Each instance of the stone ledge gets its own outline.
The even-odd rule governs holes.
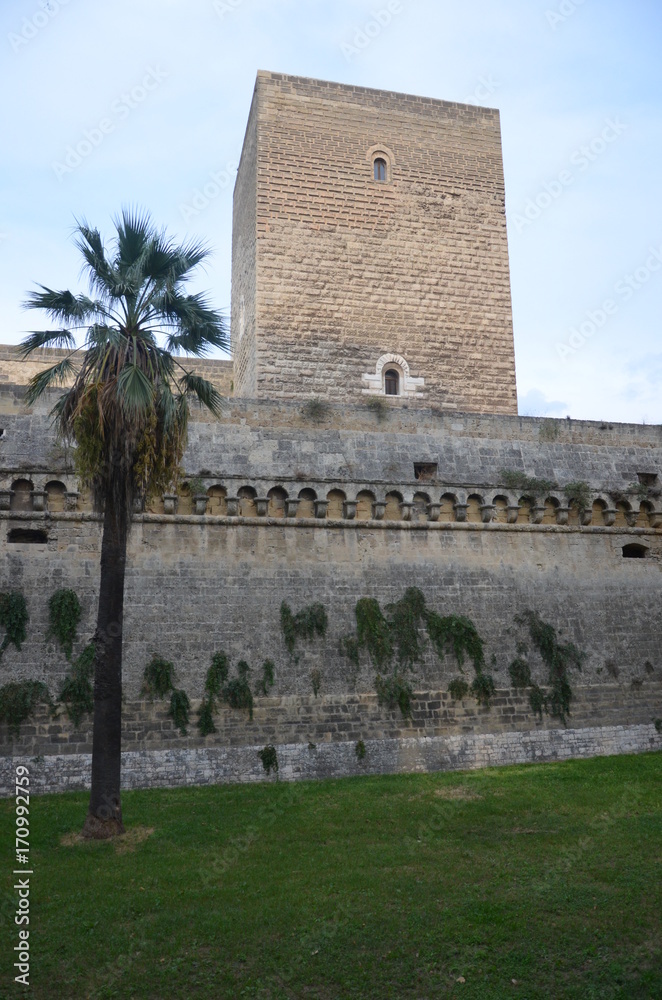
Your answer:
[[[279,763],[278,779],[289,781],[367,775],[467,770],[488,767],[638,753],[662,750],[662,737],[651,725],[613,726],[435,737],[365,740],[366,755],[362,761],[357,760],[355,742],[276,744]],[[122,785],[123,789],[208,785],[276,780],[266,776],[258,756],[259,745],[234,748],[181,749],[126,752],[122,754]],[[30,791],[33,795],[88,789],[90,784],[91,754],[37,756],[37,758],[18,756],[0,761],[0,798],[14,795],[14,772],[18,765],[28,766],[30,774]]]
[[[187,524],[210,526],[244,526],[346,529],[355,530],[368,527],[372,530],[436,531],[471,531],[535,533],[550,534],[597,534],[659,537],[662,533],[662,528],[590,525],[590,526],[523,523],[519,524],[445,521],[431,521],[419,522],[396,520],[309,518],[222,516],[211,515],[177,514],[172,515],[144,513],[132,515],[132,523]],[[103,515],[92,512],[56,512],[0,511],[0,520],[51,522],[103,522]]]

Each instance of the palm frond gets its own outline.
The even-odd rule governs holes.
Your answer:
[[[153,297],[151,304],[152,309],[163,316],[175,326],[176,332],[168,335],[166,341],[167,349],[174,352],[184,351],[197,356],[205,356],[212,347],[230,351],[230,340],[225,319],[218,311],[211,308],[207,299],[203,294],[183,295],[168,289]]]
[[[26,402],[31,405],[48,389],[63,384],[77,374],[78,368],[72,361],[70,355],[53,366],[38,373],[30,379],[26,390],[25,397]]]
[[[227,404],[219,392],[211,382],[190,372],[186,372],[179,378],[179,386],[184,395],[194,395],[198,400],[200,404],[210,410],[215,416],[220,417]]]
[[[146,374],[134,363],[123,368],[117,379],[117,401],[126,415],[131,417],[142,416],[148,411],[153,402],[154,388]]]
[[[125,273],[144,254],[147,247],[155,235],[155,228],[149,213],[133,208],[122,208],[121,214],[113,220],[117,231],[115,265],[120,273]]]
[[[31,331],[27,337],[17,347],[17,351],[24,360],[27,357],[35,350],[46,346],[75,348],[75,339],[73,335],[70,331],[66,330],[48,331]]]
[[[84,270],[87,270],[91,287],[104,296],[110,294],[115,285],[115,278],[112,267],[106,257],[102,239],[98,230],[92,228],[83,220],[77,221],[76,231],[79,237],[73,242],[85,260]]]
[[[40,291],[30,292],[23,303],[23,308],[36,309],[43,309],[53,319],[68,323],[72,321],[83,323],[99,314],[105,313],[105,308],[102,303],[95,301],[84,295],[75,296],[68,290],[55,290],[39,284]]]

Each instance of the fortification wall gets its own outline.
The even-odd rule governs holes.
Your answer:
[[[250,266],[255,297],[257,382],[238,364],[237,393],[270,398],[323,398],[357,401],[364,392],[383,391],[376,363],[385,354],[404,358],[412,379],[424,379],[424,385],[409,384],[412,393],[453,410],[516,413],[515,372],[499,114],[495,110],[260,71],[236,188],[233,254],[233,343],[238,343],[238,307],[243,294],[250,314],[246,275]],[[387,182],[374,181],[372,159],[377,154],[389,161]],[[255,240],[252,203],[246,192],[257,192]],[[364,375],[377,379],[378,391]],[[252,124],[257,118],[257,146]]]
[[[155,781],[191,772],[184,760],[207,775],[254,774],[247,762],[258,744],[302,745],[294,754],[300,774],[309,773],[299,757],[309,742],[343,744],[318,773],[336,773],[357,738],[375,741],[375,768],[409,759],[392,748],[411,739],[447,741],[429,760],[419,745],[410,760],[444,761],[452,739],[476,739],[452,760],[483,761],[492,737],[496,762],[525,753],[566,753],[583,744],[578,738],[530,736],[559,725],[545,718],[541,727],[523,695],[510,691],[508,667],[523,640],[529,644],[532,677],[543,685],[547,673],[515,616],[530,608],[588,654],[583,670],[571,678],[576,697],[570,722],[573,732],[591,729],[590,753],[624,745],[642,749],[657,738],[651,721],[662,716],[662,512],[656,486],[645,501],[630,491],[616,501],[605,487],[624,489],[639,476],[655,478],[662,466],[661,428],[408,411],[398,404],[381,418],[364,407],[331,407],[318,425],[298,405],[237,400],[220,423],[195,419],[184,463],[188,474],[201,474],[208,489],[207,513],[196,515],[184,488],[167,515],[163,499],[154,500],[152,512],[136,513],[130,538],[125,623],[126,751],[181,754],[154,766]],[[0,590],[22,589],[30,612],[27,639],[20,651],[10,645],[0,661],[0,684],[22,677],[44,681],[55,696],[69,667],[48,631],[47,601],[56,588],[73,587],[84,607],[76,653],[93,633],[98,588],[100,525],[49,431],[46,400],[39,409],[21,410],[20,390],[6,388],[0,450],[0,528]],[[410,677],[417,696],[412,729],[375,702],[375,670],[363,654],[359,670],[339,650],[340,640],[354,631],[356,600],[372,595],[384,606],[400,598],[407,587],[419,587],[432,610],[471,617],[485,641],[487,668],[500,692],[489,714],[471,702],[452,707],[446,690],[460,669],[450,655],[440,660],[429,645]],[[254,688],[266,658],[275,661],[275,684],[268,699],[259,698],[254,722],[223,708],[217,734],[201,741],[194,726],[182,744],[162,709],[138,704],[144,667],[154,653],[175,662],[178,684],[197,705],[212,654],[221,649],[230,656],[233,676],[239,659],[248,661]],[[74,755],[71,774],[83,779],[90,730],[42,720],[16,740],[1,732],[3,755]],[[288,653],[279,623],[282,600],[295,612],[314,601],[324,604],[329,620],[327,633]],[[500,482],[504,468],[556,479],[557,485],[538,507]],[[562,484],[582,478],[590,481],[592,505],[582,515],[564,498]],[[624,547],[639,545],[646,558],[623,558]],[[230,742],[240,757],[211,759]],[[599,729],[625,727],[600,746]],[[57,481],[67,488],[67,504],[58,509]],[[313,671],[319,671],[319,698],[313,698]],[[18,491],[19,473],[33,489]],[[414,479],[414,462],[428,467]]]

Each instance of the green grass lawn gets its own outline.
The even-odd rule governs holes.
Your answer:
[[[128,835],[115,843],[82,843],[75,840],[86,810],[86,794],[66,794],[31,799],[32,860],[30,941],[32,957],[30,990],[12,983],[10,951],[16,941],[12,885],[13,800],[0,802],[1,841],[7,846],[1,995],[41,998],[309,998],[481,998],[662,999],[661,934],[662,754],[645,755],[454,773],[130,792],[122,797]]]

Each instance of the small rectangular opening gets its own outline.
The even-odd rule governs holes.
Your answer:
[[[437,478],[438,470],[438,463],[414,463],[414,475],[416,480],[423,481],[432,481]]]
[[[46,530],[42,529],[13,528],[8,531],[8,543],[45,544],[48,542],[48,535]]]
[[[638,472],[637,477],[640,484],[651,488],[659,485],[659,478],[657,474],[653,472]]]

